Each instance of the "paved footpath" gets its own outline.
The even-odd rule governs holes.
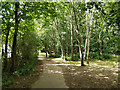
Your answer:
[[[68,88],[65,83],[65,80],[63,75],[62,74],[62,69],[54,64],[51,63],[53,62],[43,59],[43,71],[42,76],[41,74],[39,78],[34,84],[33,82],[32,88]],[[42,60],[42,57],[41,58]]]

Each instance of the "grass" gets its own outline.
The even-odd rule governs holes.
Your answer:
[[[116,55],[111,55],[111,58],[109,59],[100,60],[96,59],[92,59],[90,60],[90,64],[95,66],[102,67],[107,67],[111,68],[118,67],[118,57],[120,56]]]
[[[118,67],[118,59],[119,55],[111,55],[111,58],[109,59],[100,60],[98,59],[90,59],[89,62],[89,64],[90,62],[89,67],[98,67],[109,68],[113,68]],[[81,61],[73,61],[67,60],[69,61],[63,61],[62,58],[55,58],[51,60],[59,61],[63,62],[67,64],[72,64],[76,65],[81,64]],[[86,61],[84,61],[85,65],[87,65]]]
[[[40,56],[46,57],[46,53],[44,53],[40,52],[39,55]],[[49,57],[49,54],[47,54],[47,57]]]

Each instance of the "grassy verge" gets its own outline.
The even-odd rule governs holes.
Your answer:
[[[101,60],[97,59],[90,59],[89,62],[90,62],[89,67],[99,67],[112,68],[118,67],[118,57],[120,56],[116,55],[111,55],[111,58],[109,59],[105,59]],[[55,58],[51,60],[53,60],[63,62],[67,64],[73,64],[77,66],[77,65],[80,66],[79,64],[81,64],[81,63],[80,59],[79,61],[73,61],[67,60],[69,61],[64,61],[60,58]],[[85,65],[87,65],[86,61],[84,61]]]
[[[41,53],[43,52],[39,53],[39,57],[40,56],[46,57],[46,53]],[[49,54],[47,54],[47,57],[49,57]]]
[[[11,88],[11,85],[14,89],[15,86],[13,85],[14,83],[14,79],[17,75],[17,77],[21,76],[28,75],[31,73],[36,71],[36,68],[37,60],[32,60],[23,64],[18,68],[16,70],[13,74],[9,75],[11,74],[7,72],[3,72],[2,75],[2,90],[6,90],[7,88]]]

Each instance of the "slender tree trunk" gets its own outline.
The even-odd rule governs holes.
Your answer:
[[[4,63],[4,67],[3,69],[4,71],[7,66],[7,49],[8,43],[8,39],[10,28],[10,24],[8,23],[6,36],[5,49],[5,56]]]
[[[89,64],[89,54],[90,44],[91,32],[91,27],[90,30],[88,40],[88,44],[87,57],[87,64]]]
[[[45,47],[46,59],[47,57],[47,44],[46,35],[45,37]]]
[[[56,44],[55,37],[55,33],[53,31],[53,45],[54,57],[56,57]]]
[[[12,61],[11,72],[14,72],[15,71],[15,67],[16,55],[16,49],[17,45],[16,47],[17,43],[17,38],[18,28],[19,24],[18,26],[19,23],[18,18],[18,14],[19,2],[16,2],[15,5],[15,31],[13,40],[12,51]]]
[[[2,41],[2,58],[3,60],[4,52],[3,43]],[[3,37],[2,36],[2,40],[3,42]]]
[[[82,56],[81,61],[81,66],[86,66],[84,64],[83,55],[81,54],[82,55],[81,58]]]
[[[78,43],[76,39],[76,41],[75,52],[76,58],[77,56],[78,46],[77,45]]]
[[[101,36],[101,32],[103,31],[100,31],[99,36],[99,50],[101,56],[102,54],[102,45]]]
[[[77,53],[79,53],[79,44],[77,38],[76,41],[75,52],[76,58],[77,56],[78,58]]]
[[[47,57],[47,49],[46,51],[46,59]]]
[[[56,57],[56,48],[55,43],[54,41],[53,49],[54,53],[54,57]]]
[[[85,61],[86,54],[86,50],[88,38],[88,32],[87,19],[87,12],[86,14],[86,37],[85,46],[84,55],[84,59]]]
[[[72,15],[73,9],[72,11],[73,8],[71,6],[71,22],[70,27],[71,25],[70,29],[71,27],[71,52],[72,56],[71,59],[73,62],[74,57],[73,59],[73,24]],[[73,4],[72,0],[71,1],[72,6]]]
[[[91,35],[93,23],[92,21],[94,20],[92,19],[91,20],[90,20],[92,25],[90,25],[90,30],[88,40],[88,44],[87,57],[87,64],[89,64],[89,55],[90,43]],[[92,11],[92,18],[93,18],[93,9]]]
[[[60,43],[61,45],[62,57],[64,61],[66,58],[64,45],[62,38],[61,33],[59,29],[58,22],[57,18],[56,20],[57,26],[56,24],[57,28],[58,34],[60,38]]]
[[[77,18],[75,13],[75,9],[73,5],[74,16],[75,18],[76,31],[77,36],[77,40],[79,44],[79,50],[81,62],[81,66],[86,66],[84,64],[82,52],[81,45],[81,36],[80,29],[78,27],[77,22]]]
[[[4,52],[3,42],[2,43],[2,58],[3,60]],[[2,41],[3,41],[3,37],[2,36]]]
[[[68,56],[69,53],[69,47],[67,45],[66,50]]]

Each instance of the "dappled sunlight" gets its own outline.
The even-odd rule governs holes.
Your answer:
[[[75,66],[71,66],[63,67],[63,75],[65,75],[65,78],[73,82],[69,82],[69,85],[73,85],[74,87],[78,87],[78,85],[85,87],[87,86],[87,88],[94,87],[98,88],[99,87],[104,87],[105,84],[105,87],[111,87],[111,85],[117,85],[117,80],[118,82],[117,77],[117,73],[111,72],[113,71],[107,71],[110,69],[107,69],[103,67],[104,68],[98,67],[77,67],[74,65]]]
[[[81,66],[81,64],[77,64],[74,66]]]
[[[58,61],[62,60],[63,62],[62,58],[53,58],[52,60]]]
[[[64,66],[73,65],[75,64],[47,64],[45,65],[49,65],[52,66],[50,65],[57,66],[61,65]]]
[[[54,0],[50,0],[50,2],[46,2],[46,0],[42,0],[43,2],[34,2],[36,3],[30,2],[2,2],[1,5],[2,9],[2,13],[0,16],[3,23],[1,25],[1,31],[0,40],[2,41],[0,49],[1,49],[0,57],[2,62],[1,68],[3,72],[2,84],[3,90],[7,88],[12,84],[12,88],[41,88],[45,87],[50,88],[48,87],[55,88],[93,88],[106,88],[117,87],[116,81],[119,73],[120,74],[118,67],[118,60],[120,56],[119,53],[120,53],[118,41],[120,35],[119,28],[120,28],[119,21],[120,23],[119,16],[120,15],[119,8],[119,2],[108,2],[109,0],[103,0],[103,2],[93,2],[93,0],[80,0],[74,3],[75,0],[67,0],[67,2],[58,2]],[[17,78],[20,83],[14,81],[16,78],[16,76],[22,78]],[[38,79],[38,82],[32,86],[30,85]],[[110,0],[112,1],[119,1],[117,0]],[[40,0],[33,0],[38,1]],[[32,83],[29,85],[27,84]],[[8,1],[4,0],[2,1]]]
[[[57,74],[58,73],[62,74],[62,72],[61,71],[49,70],[48,69],[48,73],[52,73]]]

